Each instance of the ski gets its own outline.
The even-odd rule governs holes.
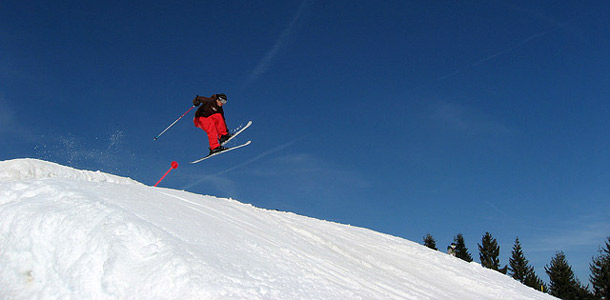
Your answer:
[[[248,123],[244,126],[242,128],[236,129],[238,130],[234,133],[232,135],[230,138],[222,143],[221,142],[221,146],[223,146],[229,142],[246,129],[252,125],[252,121],[248,121]]]
[[[211,154],[200,159],[191,162],[191,164],[194,164],[202,161],[217,155],[221,154],[237,149],[247,146],[251,143],[251,141],[247,141],[246,143],[232,147],[230,147],[225,150]]]

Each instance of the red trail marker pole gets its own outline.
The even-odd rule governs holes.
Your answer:
[[[174,169],[178,168],[178,163],[176,161],[172,161],[171,163],[171,167],[159,180],[154,186],[156,187],[165,177],[172,169]]]

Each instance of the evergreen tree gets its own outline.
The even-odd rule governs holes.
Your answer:
[[[546,290],[546,287],[543,281],[536,275],[533,267],[529,265],[528,261],[525,257],[522,250],[520,242],[518,237],[516,237],[512,252],[512,256],[509,260],[509,264],[510,276],[515,279],[524,284],[537,290],[542,291]]]
[[[457,257],[467,262],[471,262],[474,260],[473,259],[471,255],[465,245],[464,239],[462,234],[460,232],[454,239],[454,241],[456,245],[456,257]]]
[[[509,260],[509,268],[510,272],[509,275],[513,278],[517,280],[522,283],[524,283],[526,276],[531,272],[533,268],[529,266],[529,262],[524,256],[519,239],[517,236],[514,244],[511,257]]]
[[[434,250],[438,250],[436,246],[436,242],[432,235],[428,233],[424,238],[424,246],[428,247],[429,248]]]
[[[591,273],[590,277],[590,281],[593,286],[594,295],[602,299],[610,299],[610,237],[608,237],[604,248],[600,250],[600,255],[593,259],[593,263],[590,266]]]
[[[578,287],[578,297],[575,299],[582,300],[598,300],[601,299],[597,297],[592,294],[588,288],[588,286],[585,286],[587,287],[581,285],[581,286]]]
[[[507,272],[507,267],[500,268],[500,264],[499,259],[500,248],[496,241],[489,232],[485,232],[487,233],[483,236],[481,244],[478,244],[480,255],[480,261],[482,266],[491,269],[498,271],[504,274]]]
[[[537,276],[532,267],[532,271],[528,274],[526,276],[524,279],[523,284],[524,284],[537,290],[540,291],[544,292],[548,290],[548,289],[545,283]]]
[[[551,261],[549,267],[545,266],[545,270],[550,279],[549,293],[552,295],[565,300],[587,299],[586,295],[586,289],[581,286],[579,281],[576,278],[570,266],[567,261],[564,253],[559,251]]]

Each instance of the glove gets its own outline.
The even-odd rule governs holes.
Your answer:
[[[198,94],[193,100],[193,105],[195,106],[199,106],[201,103],[199,99],[198,100],[199,96]]]

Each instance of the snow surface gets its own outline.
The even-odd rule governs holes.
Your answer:
[[[16,159],[0,162],[0,299],[420,299],[557,299],[520,284],[508,276],[481,267],[478,263],[469,263],[404,239],[361,228],[319,220],[290,213],[261,209],[233,200],[200,195],[182,191],[146,186],[130,179],[104,173],[78,170],[48,162],[31,159]]]

